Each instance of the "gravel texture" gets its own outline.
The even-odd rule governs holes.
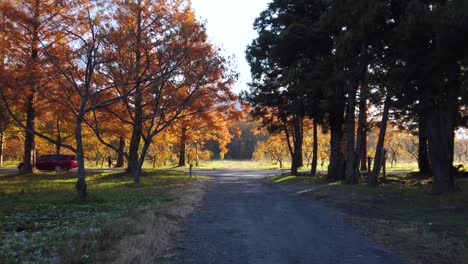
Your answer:
[[[361,235],[342,222],[337,213],[321,204],[298,194],[300,186],[281,187],[266,180],[266,176],[278,174],[278,171],[244,170],[200,170],[195,172],[201,175],[213,176],[213,180],[209,184],[203,205],[188,220],[184,237],[180,242],[181,251],[179,256],[168,263],[198,263],[203,264],[216,263],[295,264],[304,263],[308,264],[319,263],[370,263],[374,264],[405,263],[402,259]]]

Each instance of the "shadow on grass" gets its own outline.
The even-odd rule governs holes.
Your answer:
[[[54,256],[71,241],[80,234],[89,233],[88,239],[95,239],[100,232],[102,223],[109,223],[134,209],[148,204],[155,205],[172,201],[173,197],[167,194],[167,190],[174,186],[184,186],[198,179],[189,179],[185,173],[179,171],[163,170],[144,170],[141,177],[141,183],[138,187],[133,184],[133,178],[125,172],[92,172],[87,175],[88,189],[88,194],[85,200],[77,198],[75,191],[76,172],[42,172],[34,174],[0,176],[0,263],[24,262],[35,263],[50,263]]]

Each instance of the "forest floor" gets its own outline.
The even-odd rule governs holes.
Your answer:
[[[400,175],[389,176],[390,184],[384,184],[377,187],[369,187],[363,184],[349,186],[341,183],[329,183],[323,178],[299,177],[284,175],[271,178],[277,185],[295,190],[303,196],[323,203],[334,208],[343,215],[344,219],[363,233],[397,253],[410,259],[417,263],[437,264],[468,264],[468,179],[459,179],[458,183],[462,191],[447,195],[432,195],[427,192],[429,179],[421,179],[414,176]]]
[[[173,254],[174,240],[184,219],[203,198],[206,177],[193,177],[189,179],[185,173],[177,171],[159,170],[147,170],[143,173],[140,186],[135,187],[131,178],[123,173],[110,170],[106,172],[102,171],[90,172],[87,177],[88,193],[86,200],[77,198],[74,189],[77,173],[41,173],[25,175],[11,174],[0,175],[0,263],[107,263],[139,263],[143,257],[148,263]]]

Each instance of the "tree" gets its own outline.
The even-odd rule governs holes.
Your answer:
[[[268,136],[266,132],[260,128],[259,124],[255,122],[248,122],[241,120],[234,124],[230,129],[230,133],[233,137],[227,147],[230,151],[226,154],[225,158],[230,159],[234,159],[249,160],[253,158],[253,154],[255,150],[255,146],[259,143],[258,142],[267,140]]]
[[[403,77],[410,85],[405,86],[405,91],[402,95],[410,99],[417,104],[418,112],[422,117],[426,129],[429,148],[429,154],[433,178],[432,193],[444,193],[456,190],[455,177],[453,166],[453,157],[455,128],[460,117],[461,106],[466,103],[461,99],[464,93],[463,85],[465,68],[464,64],[467,54],[466,46],[467,40],[467,17],[468,3],[464,1],[415,1],[404,4],[403,19],[397,35],[399,42],[398,56],[403,63],[401,67],[404,71]]]
[[[178,166],[185,166],[186,150],[186,143],[194,140],[196,144],[205,142],[210,140],[217,141],[221,158],[228,152],[227,146],[233,137],[229,131],[229,128],[242,117],[242,111],[236,109],[235,101],[231,101],[237,97],[233,94],[228,92],[224,94],[220,94],[220,96],[226,96],[223,103],[220,97],[216,99],[208,96],[198,98],[184,111],[193,113],[187,118],[176,121],[174,125],[177,131],[180,131],[179,158]]]
[[[33,131],[36,125],[37,107],[44,99],[41,95],[42,91],[48,88],[51,75],[51,65],[47,61],[44,48],[49,48],[62,39],[64,34],[61,28],[67,24],[67,17],[71,4],[61,0],[49,0],[45,1],[33,0],[22,0],[20,1],[3,1],[1,8],[4,32],[8,32],[9,45],[0,45],[7,50],[2,52],[9,62],[10,66],[8,81],[1,84],[3,91],[9,90],[11,94],[10,99],[14,97],[16,107],[20,108],[24,113],[26,137],[24,143],[24,172],[28,173],[33,171],[33,165],[35,161],[35,139]]]
[[[114,23],[109,31],[111,42],[107,52],[114,62],[107,64],[105,70],[121,94],[134,90],[130,97],[108,110],[119,114],[118,109],[125,109],[122,115],[117,116],[119,123],[131,126],[132,134],[128,153],[122,153],[128,161],[128,171],[133,174],[135,184],[139,184],[142,165],[153,138],[170,126],[174,122],[197,114],[199,110],[189,109],[192,104],[201,98],[212,98],[206,104],[220,104],[226,101],[224,94],[230,93],[230,87],[234,77],[228,70],[225,61],[208,41],[204,28],[195,19],[189,1],[174,1],[169,0],[156,2],[137,1],[133,2],[120,2]],[[96,112],[93,126],[95,131],[99,133],[98,128],[100,113]],[[115,146],[102,140],[105,145],[119,151]]]
[[[314,80],[318,87],[321,83],[316,78],[328,65],[321,63],[317,67],[314,63],[327,55],[316,55],[325,50],[330,39],[321,37],[306,29],[319,20],[322,7],[319,1],[311,1],[312,5],[305,1],[273,1],[255,22],[254,27],[260,35],[247,49],[247,59],[250,65],[253,79],[249,93],[245,93],[244,97],[253,107],[253,115],[262,119],[263,125],[269,128],[271,132],[284,131],[292,158],[291,172],[295,175],[302,162],[303,120],[307,113],[313,113],[307,109],[307,98],[317,98],[321,96],[321,89],[307,91],[310,85],[309,80]],[[304,45],[318,39],[324,42],[309,46]]]
[[[311,165],[311,176],[315,176],[317,174],[318,152],[319,143],[318,134],[318,125],[317,121],[312,121],[312,137],[308,136],[304,136],[304,157],[306,158],[307,162],[307,166]]]
[[[462,164],[466,164],[466,163],[468,160],[468,139],[466,135],[463,136],[461,135],[455,138],[455,155],[456,161]],[[465,133],[466,134],[466,130]]]
[[[285,142],[284,136],[276,135],[272,135],[268,140],[264,141],[258,143],[255,149],[253,156],[254,160],[260,160],[266,158],[279,164],[282,169],[284,162],[290,155],[288,148]]]
[[[16,123],[28,131],[48,141],[66,148],[76,153],[78,164],[78,180],[76,186],[77,193],[81,197],[85,197],[87,193],[87,187],[85,177],[83,135],[83,124],[87,115],[97,109],[109,106],[128,96],[130,92],[121,95],[107,79],[101,77],[98,71],[103,62],[102,45],[104,36],[101,24],[105,18],[105,13],[96,6],[85,2],[80,2],[74,7],[76,12],[72,13],[72,18],[78,25],[71,30],[61,29],[68,34],[59,42],[45,48],[44,53],[48,62],[59,75],[53,81],[59,90],[51,89],[43,91],[51,104],[63,104],[74,117],[75,127],[75,146],[60,142],[24,124],[13,111],[9,104],[8,91],[0,90],[3,99],[10,114]]]

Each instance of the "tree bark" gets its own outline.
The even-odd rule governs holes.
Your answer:
[[[142,20],[141,15],[141,1],[137,1],[138,8],[136,12],[137,22],[135,50],[135,67],[134,78],[136,82],[135,96],[134,105],[134,109],[135,113],[134,116],[132,134],[129,148],[128,167],[127,171],[134,175],[134,183],[139,185],[140,181],[140,175],[141,169],[139,163],[139,155],[140,141],[142,136],[143,118],[143,109],[142,102],[143,102],[140,79],[141,69],[141,62],[142,58],[141,51]]]
[[[118,148],[119,152],[117,154],[117,158],[115,167],[118,168],[120,168],[124,166],[124,158],[123,154],[125,147],[125,141],[123,136],[120,136],[119,139],[119,146]]]
[[[316,121],[314,119],[313,126],[313,152],[311,168],[311,176],[316,176],[317,172],[318,151],[318,126]]]
[[[187,138],[186,131],[187,133],[187,129],[184,125],[184,127],[182,127],[180,141],[179,158],[178,167],[182,167],[186,165],[186,142]]]
[[[348,99],[347,111],[346,120],[346,142],[347,150],[346,167],[346,171],[345,180],[346,184],[353,184],[357,183],[356,171],[355,164],[356,157],[357,155],[355,151],[355,109],[356,97],[358,86],[357,84],[353,84],[351,88]]]
[[[34,19],[32,31],[31,48],[31,55],[29,83],[29,94],[27,98],[26,107],[26,127],[27,127],[24,145],[24,166],[23,173],[32,173],[34,169],[34,165],[35,161],[34,159],[35,147],[35,136],[32,132],[35,128],[35,121],[36,115],[35,106],[35,102],[37,90],[37,77],[39,54],[39,29],[40,23],[39,19],[40,5],[40,1],[36,0],[34,6]]]
[[[4,156],[5,140],[5,133],[3,130],[0,134],[0,167],[3,167],[4,165]]]
[[[328,169],[328,177],[330,180],[337,181],[344,179],[345,168],[345,164],[344,157],[341,146],[342,141],[343,137],[343,117],[344,105],[340,103],[330,114],[329,120],[330,126],[330,163]]]
[[[418,149],[418,163],[419,173],[422,175],[429,175],[431,172],[428,153],[428,141],[427,137],[426,120],[426,116],[425,118],[426,113],[421,113],[420,116],[418,125],[419,127],[418,136],[419,140]]]
[[[367,105],[365,100],[361,100],[360,105],[360,109],[359,111],[360,115],[363,114],[359,117],[363,119],[362,127],[359,131],[361,139],[359,147],[360,149],[360,170],[362,171],[366,171],[368,170],[367,165],[367,117]]]
[[[24,173],[32,173],[33,171],[34,155],[33,155],[35,148],[35,138],[34,133],[27,130],[24,145]],[[28,129],[35,130],[35,110],[33,102],[35,97],[36,96],[32,95],[28,97],[27,108],[27,115],[26,126]]]
[[[358,180],[358,176],[360,175],[360,164],[362,167],[362,163],[363,159],[365,161],[366,157],[365,156],[363,157],[363,151],[362,147],[365,147],[362,142],[365,141],[366,135],[366,115],[367,117],[366,110],[367,112],[366,105],[366,101],[361,92],[361,97],[360,99],[359,106],[358,125],[357,130],[356,145],[355,156],[353,161],[353,165],[355,172],[355,174],[356,184]],[[365,149],[364,153],[366,153]]]
[[[141,93],[137,93],[135,96],[135,115],[133,125],[132,134],[130,142],[129,150],[128,165],[127,172],[131,173],[134,177],[134,183],[139,185],[139,176],[137,172],[138,171],[139,155],[140,142],[142,134],[142,121],[143,123],[142,114],[142,102]]]
[[[304,166],[303,153],[303,152],[302,143],[298,150],[299,151],[298,156],[298,168],[300,168]]]
[[[381,123],[378,140],[376,148],[376,153],[374,159],[374,164],[372,172],[369,175],[368,180],[368,184],[373,186],[377,185],[378,179],[378,175],[380,171],[382,163],[382,156],[385,137],[387,125],[388,117],[390,106],[391,98],[389,94],[388,93],[384,103],[384,108],[383,110]]]
[[[450,157],[449,145],[452,144],[452,138],[447,128],[447,122],[441,119],[446,116],[441,113],[433,113],[434,116],[432,116],[427,119],[428,125],[429,151],[433,173],[433,179],[432,192],[437,194],[455,191],[455,181],[453,173],[453,158]]]
[[[450,86],[446,88],[447,90],[447,94],[438,96],[439,102],[435,102],[433,106],[428,108],[428,113],[425,124],[426,124],[429,149],[430,162],[433,175],[432,193],[438,194],[454,192],[456,190],[455,177],[455,168],[453,167],[454,151],[454,138],[455,120],[457,108],[457,97],[455,87]]]
[[[288,146],[292,161],[291,166],[291,175],[298,175],[298,170],[300,166],[302,152],[303,134],[303,117],[295,116],[292,123],[292,131],[293,135],[288,135],[289,133],[286,126],[285,130]],[[292,145],[290,137],[292,136]]]
[[[76,120],[75,136],[76,142],[76,157],[78,164],[78,180],[75,186],[79,198],[85,198],[87,194],[87,186],[85,177],[84,156],[83,150],[82,133],[82,118],[83,118],[81,114],[80,113]],[[84,108],[86,104],[82,102],[82,107]]]
[[[60,125],[60,121],[58,118],[56,121],[57,137],[57,142],[60,143],[62,142],[61,129]],[[60,144],[56,144],[56,154],[60,155],[61,153],[61,146]]]

